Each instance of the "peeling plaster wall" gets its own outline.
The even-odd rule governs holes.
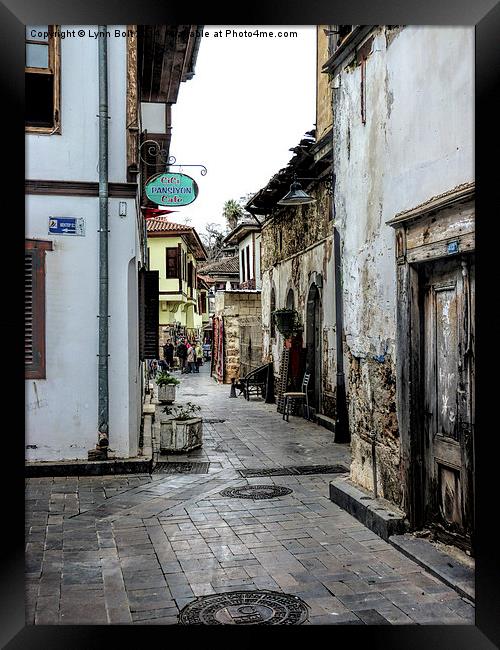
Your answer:
[[[334,119],[335,220],[342,239],[342,267],[347,387],[352,448],[351,476],[354,481],[373,490],[372,443],[375,439],[378,495],[401,504],[400,449],[396,409],[395,377],[396,281],[394,230],[385,223],[400,212],[474,179],[473,166],[474,29],[466,27],[408,27],[392,29],[381,27],[370,35],[374,37],[366,63],[366,125],[361,120],[361,66],[353,63],[342,70],[336,79],[333,103]]]
[[[322,412],[333,416],[335,405],[336,368],[335,359],[335,315],[332,222],[330,218],[330,199],[326,191],[327,187],[323,184],[307,191],[318,201],[314,204],[287,208],[265,223],[262,232],[262,294],[263,362],[273,361],[275,376],[279,376],[279,368],[284,337],[276,329],[276,336],[271,338],[271,290],[274,285],[276,300],[275,309],[286,307],[286,299],[289,289],[293,289],[295,308],[304,327],[303,335],[303,348],[307,344],[307,300],[310,287],[317,276],[321,276],[323,285],[320,291],[322,303],[322,391],[323,395]]]

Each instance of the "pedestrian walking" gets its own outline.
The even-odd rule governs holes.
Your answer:
[[[199,369],[203,362],[203,350],[201,345],[199,341],[197,341],[195,346],[196,364],[196,369],[195,371],[199,373]]]
[[[196,355],[194,347],[190,346],[187,352],[187,360],[188,368],[187,372],[190,373],[194,372],[195,370],[196,359]]]
[[[185,341],[181,338],[181,342],[178,344],[176,352],[179,359],[179,363],[181,368],[181,373],[185,374],[186,370],[187,348]]]
[[[149,378],[152,379],[156,378],[156,376],[158,369],[158,364],[157,360],[153,359],[149,361]]]
[[[174,346],[169,338],[166,343],[163,347],[164,359],[169,369],[173,367],[174,347]]]

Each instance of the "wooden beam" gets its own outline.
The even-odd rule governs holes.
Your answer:
[[[137,33],[133,30],[133,26],[127,24],[127,29],[131,35],[127,40],[127,74],[126,107],[127,133],[126,139],[127,159],[127,182],[135,182],[139,171],[138,160],[138,146],[139,136],[138,113],[138,91],[137,58],[138,54],[137,47]]]

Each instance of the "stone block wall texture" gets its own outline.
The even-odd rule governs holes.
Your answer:
[[[216,316],[222,316],[224,319],[224,383],[231,383],[231,378],[238,379],[240,376],[240,326],[239,317],[246,318],[254,316],[260,319],[261,315],[261,299],[260,292],[226,291],[224,292],[216,292],[215,302]]]

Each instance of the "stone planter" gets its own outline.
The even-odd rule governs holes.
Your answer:
[[[165,418],[160,421],[160,453],[185,452],[198,448],[202,446],[202,437],[203,433],[202,418],[194,418],[187,420],[176,420],[172,418]]]
[[[158,386],[158,398],[159,402],[164,403],[173,403],[175,400],[175,392],[176,386],[171,384],[166,385]]]

